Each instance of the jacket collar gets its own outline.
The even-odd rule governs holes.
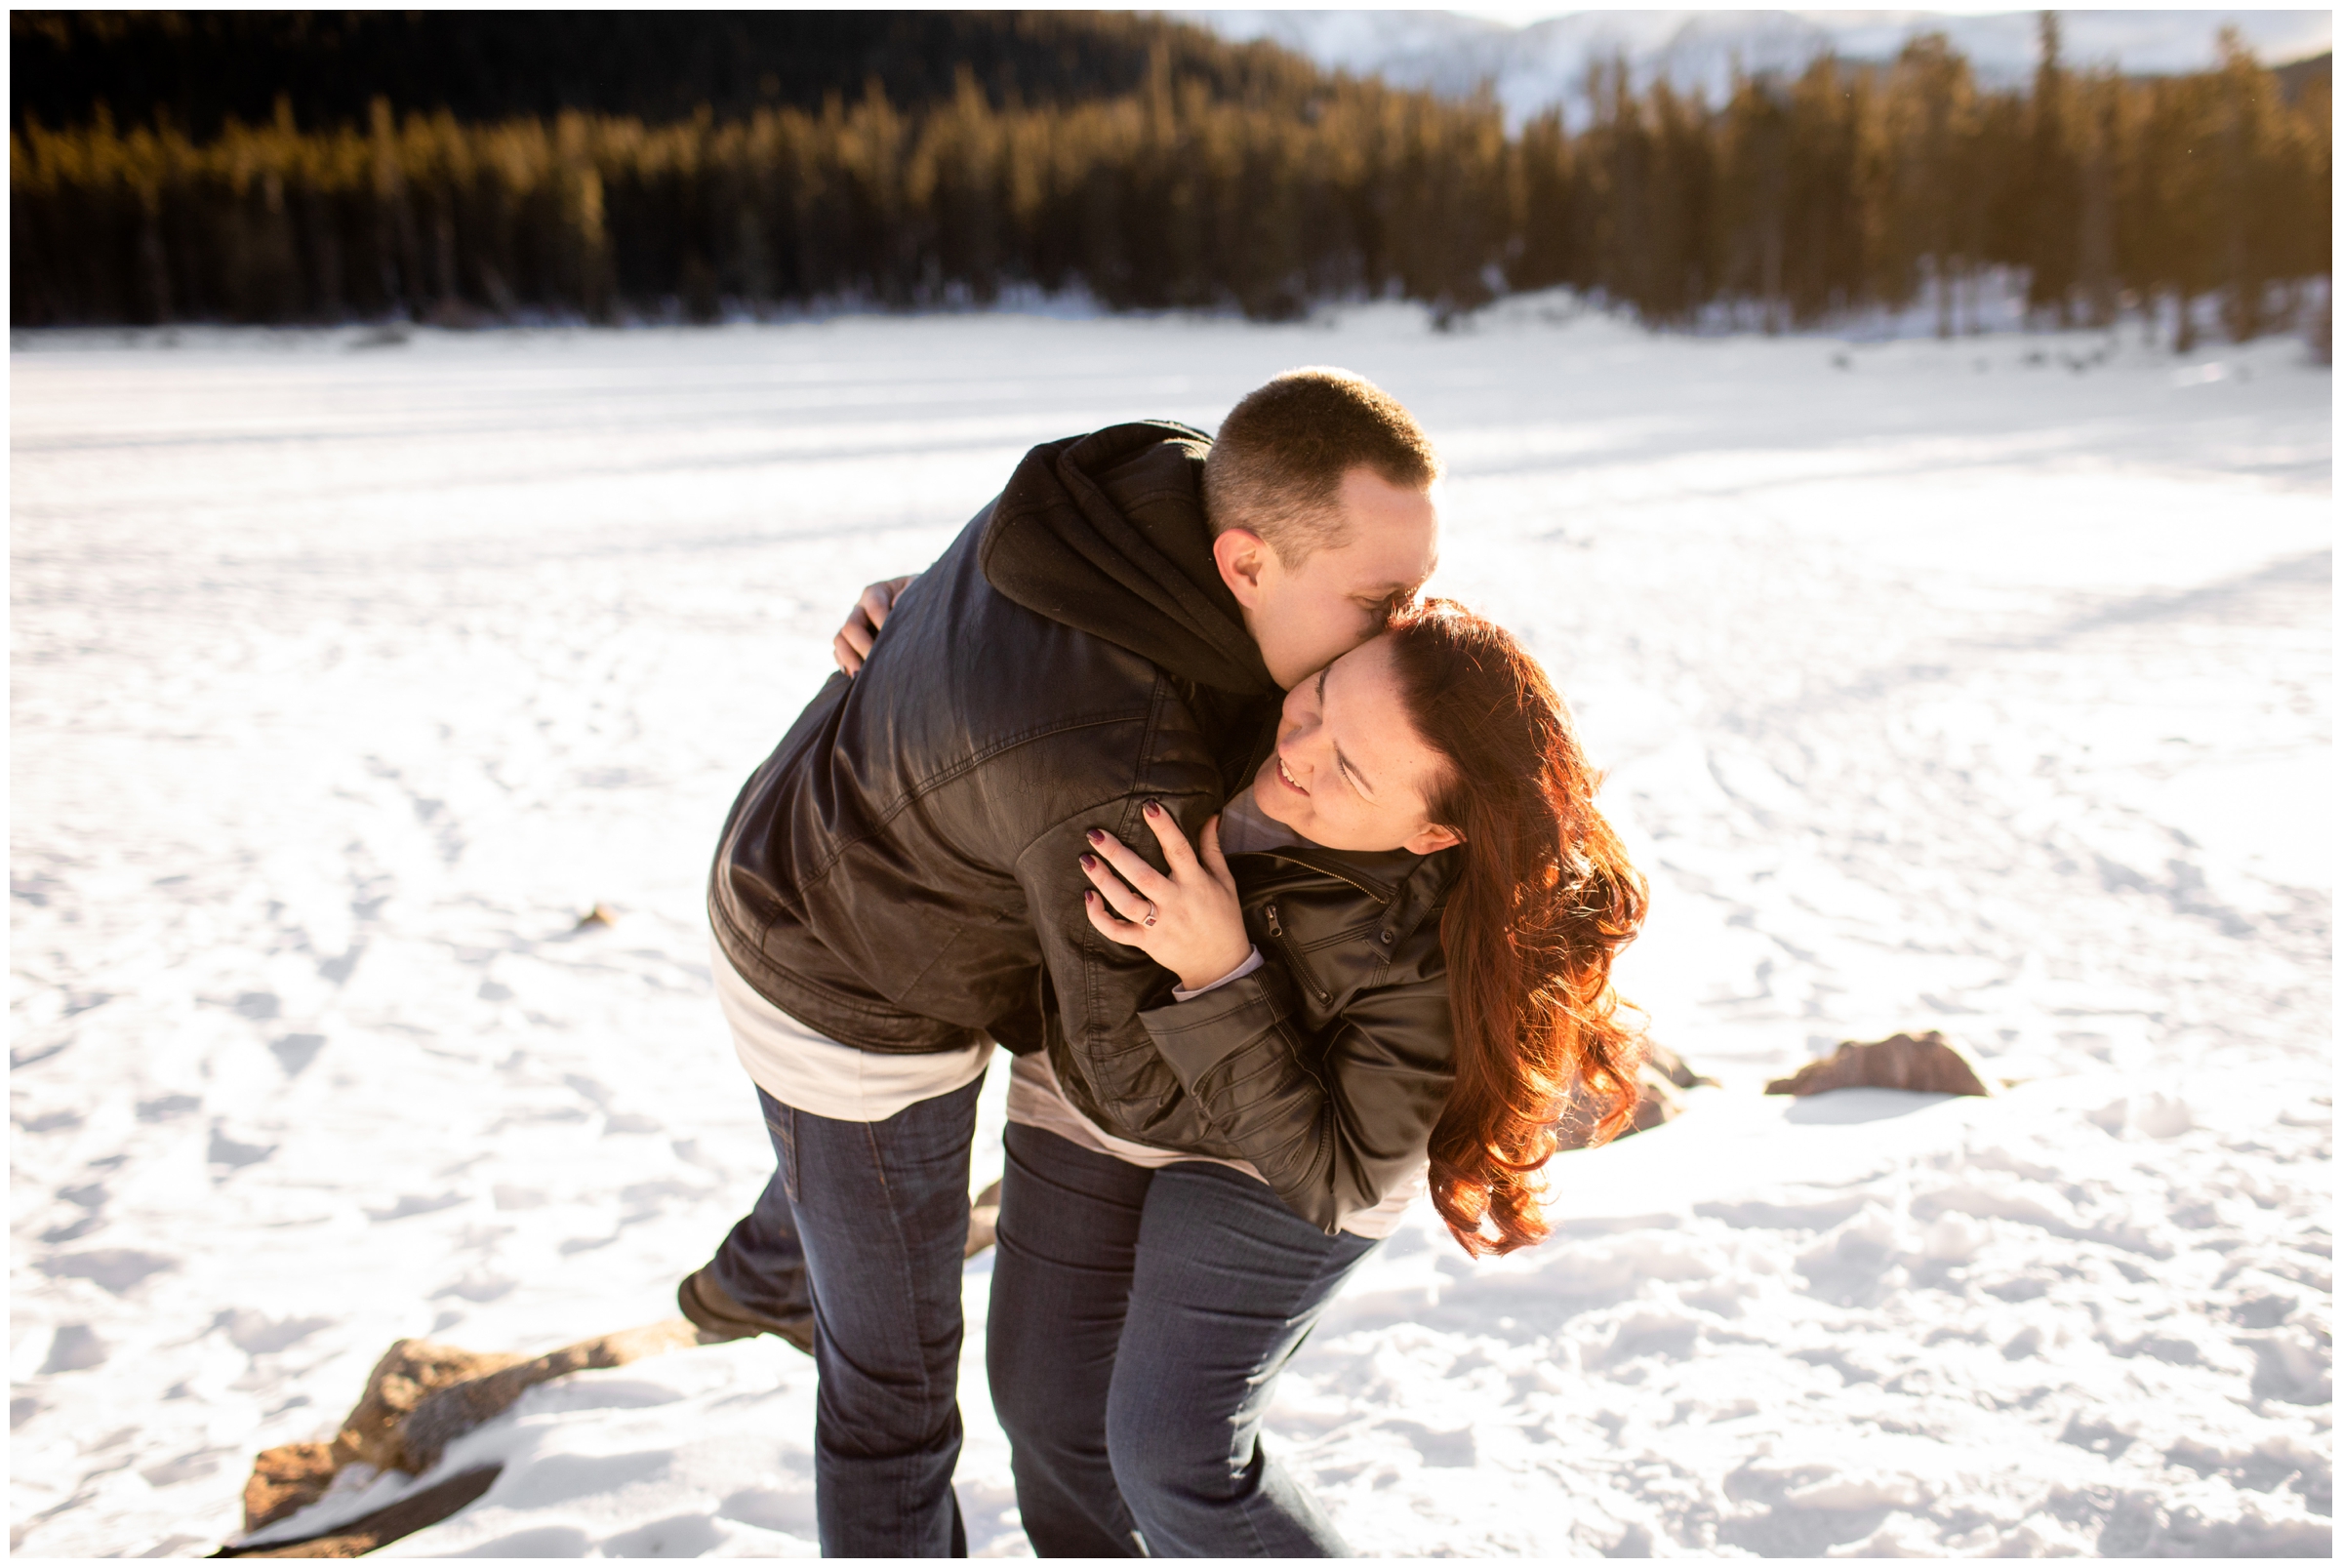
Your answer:
[[[1419,915],[1440,902],[1461,868],[1461,858],[1453,848],[1421,857],[1405,850],[1382,852],[1342,851],[1309,843],[1299,843],[1249,853],[1259,858],[1279,860],[1330,876],[1353,886],[1383,906],[1399,905],[1401,912]]]

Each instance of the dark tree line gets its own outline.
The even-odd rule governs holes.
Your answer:
[[[228,122],[270,123],[282,99],[303,128],[366,127],[378,97],[402,113],[448,111],[464,124],[583,112],[666,123],[707,110],[719,119],[744,118],[762,108],[818,109],[833,93],[854,99],[873,80],[896,106],[915,111],[953,98],[964,70],[994,104],[1055,105],[1128,95],[1143,83],[1158,51],[1176,78],[1200,80],[1215,97],[1297,101],[1315,89],[1318,74],[1310,63],[1271,45],[1232,45],[1202,29],[1123,13],[926,11],[449,11],[11,12],[12,128],[92,124],[100,105],[120,125],[175,125],[200,141],[216,138]]]
[[[1820,60],[1796,80],[1744,79],[1717,107],[1656,84],[1638,96],[1616,67],[1595,73],[1593,125],[1572,138],[1549,115],[1522,134],[1519,246],[1506,272],[1514,287],[1568,283],[1628,302],[1650,321],[1682,321],[1720,302],[1771,325],[1811,322],[1857,306],[1930,304],[1946,336],[1974,321],[1985,273],[2006,267],[2026,274],[2029,305],[2062,325],[2110,323],[2123,307],[2176,301],[2183,339],[2192,332],[2189,301],[2218,294],[2229,331],[2245,338],[2267,329],[2282,286],[2331,274],[2331,69],[2279,78],[2226,37],[2223,63],[2211,72],[2143,80],[2067,70],[2059,60],[2054,18],[2043,17],[2043,56],[2029,92],[1987,92],[1941,36],[1918,37],[1885,68]]]
[[[1987,91],[1941,38],[1920,38],[1885,67],[1823,59],[1796,78],[1746,78],[1718,105],[1603,65],[1589,82],[1593,122],[1573,134],[1553,114],[1509,137],[1492,102],[1456,103],[1322,73],[1275,52],[1177,53],[1152,21],[1150,43],[1128,90],[1044,102],[996,94],[967,65],[944,97],[903,103],[875,79],[852,98],[658,120],[580,109],[469,121],[451,109],[403,113],[377,98],[360,123],[307,123],[288,97],[257,123],[230,115],[213,137],[111,116],[54,131],[30,115],[12,137],[12,304],[18,324],[231,320],[715,317],[834,301],[905,307],[985,302],[1010,287],[1086,288],[1111,308],[1230,307],[1275,319],[1329,299],[1398,295],[1459,311],[1508,290],[1571,284],[1663,324],[1724,308],[1774,328],[1872,305],[1929,304],[1947,334],[1973,321],[1980,280],[1993,268],[2021,269],[2042,320],[2106,323],[2127,307],[2218,295],[2235,335],[2267,330],[2297,282],[2330,274],[2331,121],[2328,77],[2285,85],[2233,45],[2218,70],[2148,81],[2067,71],[2046,22],[2042,64],[2026,91]]]

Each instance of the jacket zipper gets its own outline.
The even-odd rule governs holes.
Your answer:
[[[1328,875],[1353,887],[1385,905],[1390,905],[1395,896],[1393,889],[1374,883],[1331,865],[1320,864],[1315,860],[1299,858],[1274,849],[1255,852],[1268,859],[1277,860],[1322,875]]]
[[[1270,933],[1283,951],[1289,971],[1302,981],[1322,1005],[1330,1006],[1332,998],[1318,984],[1291,941],[1282,930],[1275,902],[1272,901],[1264,908],[1263,913]]]

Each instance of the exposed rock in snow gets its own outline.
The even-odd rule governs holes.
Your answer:
[[[1990,1096],[1993,1090],[1967,1052],[1940,1031],[1929,1030],[1919,1034],[1900,1033],[1873,1042],[1844,1041],[1833,1056],[1808,1064],[1793,1074],[1766,1083],[1766,1094],[1809,1096],[1844,1088],[1871,1087],[1957,1095]]]
[[[509,1353],[482,1353],[422,1340],[400,1340],[392,1345],[370,1373],[363,1392],[331,1444],[335,1467],[358,1462],[376,1469],[419,1472],[424,1467],[410,1457],[406,1431],[408,1420],[434,1394],[522,1363],[526,1357]]]
[[[1654,1042],[1647,1045],[1646,1059],[1637,1076],[1638,1097],[1629,1124],[1614,1136],[1626,1137],[1659,1126],[1681,1114],[1685,1104],[1678,1090],[1713,1085],[1717,1081],[1693,1071],[1669,1048]],[[1600,1107],[1581,1089],[1567,1101],[1561,1117],[1555,1127],[1557,1148],[1570,1151],[1591,1146],[1598,1130]]]
[[[994,1244],[998,1222],[1001,1182],[995,1181],[987,1186],[975,1198],[972,1205],[965,1255],[971,1259]]]
[[[331,1444],[309,1442],[281,1445],[259,1453],[243,1493],[244,1528],[249,1534],[316,1503],[331,1486],[338,1468]]]
[[[597,1337],[432,1390],[417,1403],[398,1428],[403,1460],[394,1467],[422,1474],[436,1466],[448,1443],[505,1411],[531,1387],[579,1371],[619,1366],[699,1343],[696,1327],[679,1318]]]

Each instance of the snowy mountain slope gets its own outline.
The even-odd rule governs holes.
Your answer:
[[[12,358],[12,1545],[27,1555],[201,1553],[228,1534],[252,1452],[331,1428],[394,1336],[531,1351],[657,1316],[763,1180],[770,1157],[707,992],[701,878],[729,798],[825,671],[827,635],[860,583],[930,558],[1032,441],[1141,413],[1211,422],[1251,383],[1292,363],[1349,363],[1420,411],[1453,463],[1440,585],[1521,630],[1571,697],[1657,905],[1624,979],[1667,1038],[1727,1082],[1659,1134],[1560,1164],[1561,1232],[1537,1253],[1473,1266],[1419,1213],[1315,1338],[1271,1423],[1357,1543],[1373,1551],[2310,1550],[2330,1528],[2331,391],[2289,342],[2171,358],[2127,337],[1894,342],[1655,337],[1523,299],[1444,335],[1393,307],[1280,329],[1184,319],[895,318],[695,332],[429,334],[374,349],[346,332],[19,338]],[[751,1552],[806,1548],[810,1384],[795,1353],[774,1344],[696,1350],[539,1389],[446,1459],[509,1463],[487,1498],[400,1551]],[[1839,1038],[1931,1025],[1964,1035],[2016,1094],[1976,1104],[1860,1094],[1790,1106],[1754,1088]],[[972,1267],[963,1497],[979,1550],[1018,1551],[1003,1447],[981,1388],[982,1259]]]
[[[1198,11],[1173,13],[1239,41],[1268,38],[1329,67],[1460,98],[1486,82],[1514,123],[1555,104],[1580,113],[1588,65],[1623,55],[1640,80],[1662,72],[1681,86],[1702,88],[1714,103],[1727,91],[1735,69],[1796,71],[1823,52],[1868,60],[1890,60],[1913,35],[1944,31],[1989,83],[2009,84],[2028,80],[2039,59],[2039,13],[1712,11],[1652,9],[1573,12],[1519,25],[1453,12],[1354,10]],[[2059,12],[2065,57],[2078,68],[2109,64],[2140,75],[2194,70],[2216,64],[2218,29],[2233,24],[2265,60],[2281,62],[2331,49],[2331,11],[2073,11]]]

